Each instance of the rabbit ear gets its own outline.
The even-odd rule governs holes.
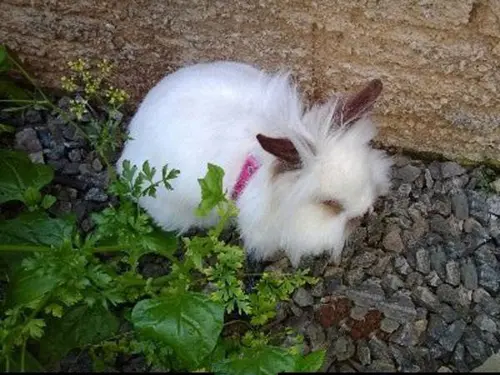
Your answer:
[[[274,138],[268,137],[262,134],[258,134],[257,139],[262,148],[266,151],[270,153],[275,156],[283,162],[290,165],[297,165],[301,163],[300,155],[294,145],[289,139],[285,138]]]
[[[371,110],[375,102],[382,91],[383,85],[380,79],[374,79],[367,84],[362,90],[355,94],[349,96],[345,99],[340,99],[334,114],[334,123],[343,125],[347,125],[359,119],[370,110]]]

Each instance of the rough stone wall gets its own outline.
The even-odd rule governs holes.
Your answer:
[[[497,92],[500,88],[500,0],[238,0],[232,1],[194,0],[1,0],[0,40],[16,50],[30,65],[45,85],[54,86],[66,67],[65,62],[76,57],[108,57],[119,64],[116,83],[131,92],[136,103],[158,79],[168,72],[183,64],[216,59],[234,59],[257,64],[267,69],[290,68],[308,94],[316,98],[323,98],[332,91],[349,90],[371,78],[380,77],[386,85],[383,96],[376,109],[376,117],[381,127],[380,140],[386,145],[402,147],[412,150],[437,152],[452,158],[500,161],[500,97]]]

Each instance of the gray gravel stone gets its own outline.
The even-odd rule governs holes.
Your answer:
[[[398,329],[400,325],[398,322],[392,319],[386,318],[385,318],[381,321],[380,325],[380,329],[384,332],[388,333],[392,333]]]
[[[311,345],[311,350],[314,351],[321,349],[324,345],[326,340],[326,336],[324,331],[320,324],[315,323],[311,323],[306,327],[305,332],[305,336],[308,338]]]
[[[433,202],[431,210],[436,213],[444,217],[447,217],[451,214],[452,210],[451,202],[447,197],[442,195],[438,195],[433,197],[432,202]]]
[[[488,350],[485,343],[471,330],[467,330],[464,335],[463,342],[464,346],[467,351],[474,359],[479,360],[483,362],[488,358]]]
[[[68,159],[72,162],[80,162],[82,159],[82,154],[80,149],[72,149],[68,154]]]
[[[419,177],[421,173],[421,169],[415,166],[409,164],[405,166],[396,170],[395,175],[396,178],[400,179],[404,182],[410,183],[414,181]]]
[[[432,175],[429,169],[425,169],[424,173],[425,185],[428,189],[432,189],[434,184],[434,179],[433,181]]]
[[[86,201],[103,202],[107,201],[108,197],[108,196],[105,192],[98,188],[94,187],[88,191],[84,198]]]
[[[493,333],[497,333],[497,323],[491,318],[485,314],[477,315],[473,322],[473,324],[477,326],[481,330]]]
[[[382,281],[381,285],[385,288],[392,291],[395,291],[399,289],[404,287],[405,285],[403,281],[398,275],[392,274],[387,274],[382,280]]]
[[[325,285],[323,280],[320,280],[319,282],[312,287],[311,292],[312,296],[317,297],[322,297],[325,293]]]
[[[479,285],[483,286],[487,290],[493,292],[497,292],[499,288],[499,272],[489,265],[483,264],[478,268],[479,274]]]
[[[391,359],[391,355],[389,351],[389,349],[386,343],[378,338],[379,337],[372,337],[368,342],[368,347],[370,348],[371,356],[374,360],[386,360],[390,361]]]
[[[476,267],[474,263],[471,259],[465,259],[461,265],[461,279],[464,286],[469,289],[473,290],[478,288],[478,277]]]
[[[358,286],[364,279],[366,275],[365,271],[361,268],[356,268],[347,272],[346,279],[347,285],[351,286],[352,287]]]
[[[363,366],[368,366],[371,362],[371,355],[370,350],[368,346],[364,340],[358,342],[357,346],[356,355],[359,361]]]
[[[377,259],[377,257],[374,252],[370,251],[364,251],[363,253],[355,257],[351,260],[351,267],[355,267],[368,268],[373,265]]]
[[[38,152],[29,153],[28,156],[30,160],[34,163],[42,164],[46,164],[45,163],[44,155],[42,151],[38,151]]]
[[[416,269],[420,272],[424,274],[428,274],[431,270],[431,266],[429,253],[426,249],[422,248],[420,248],[416,253]]]
[[[465,321],[461,320],[457,320],[449,326],[438,340],[443,347],[450,352],[453,351],[456,345],[462,336],[464,332],[467,325]]]
[[[463,191],[461,191],[451,196],[451,200],[452,210],[455,217],[460,220],[464,220],[468,218],[469,216],[469,204],[467,198],[467,197]]]
[[[368,368],[369,371],[378,373],[391,372],[396,372],[396,369],[392,361],[388,360],[374,360],[370,366]]]
[[[433,270],[427,275],[425,279],[427,283],[429,286],[436,287],[442,284],[443,283],[436,271]]]
[[[406,295],[402,294],[392,298],[385,302],[378,304],[378,308],[386,317],[394,320],[400,323],[406,323],[412,321],[416,318],[416,311],[415,306],[411,298]]]
[[[390,229],[390,230],[384,237],[383,241],[383,245],[386,250],[398,253],[401,253],[404,249],[404,245],[401,236],[401,230],[397,227]]]
[[[312,306],[314,303],[314,299],[309,291],[304,288],[301,287],[295,292],[293,296],[293,300],[297,305],[301,307]]]
[[[350,358],[354,355],[355,351],[355,346],[351,338],[346,336],[342,336],[337,339],[337,340],[334,345],[334,353],[338,361],[342,361],[346,360]]]
[[[419,339],[419,334],[411,323],[407,323],[402,325],[399,329],[390,336],[390,341],[397,344],[402,346],[407,347],[417,344]]]
[[[379,285],[372,282],[365,282],[356,289],[347,290],[346,295],[349,298],[357,305],[367,307],[375,307],[381,302],[385,300],[385,294],[383,290]]]
[[[486,203],[488,207],[488,212],[494,215],[499,216],[500,216],[500,195],[496,195],[487,199]]]
[[[430,253],[431,268],[437,272],[440,278],[444,280],[446,278],[445,265],[447,261],[447,257],[445,252],[444,251],[441,247],[437,248],[431,248]]]
[[[440,304],[439,300],[437,297],[429,288],[421,286],[417,286],[413,292],[413,295],[416,302],[429,310],[434,311],[438,311]]]
[[[16,133],[15,138],[15,148],[31,153],[42,151],[42,146],[38,138],[36,131],[32,128],[25,128]]]
[[[453,308],[449,305],[445,303],[442,303],[437,310],[439,314],[447,323],[451,323],[459,318],[459,315],[454,308]]]
[[[406,283],[407,288],[411,290],[417,286],[420,286],[424,284],[424,280],[423,275],[417,272],[412,272],[407,276]]]
[[[394,266],[397,271],[402,275],[407,275],[412,272],[412,270],[408,262],[404,256],[399,256],[395,258],[394,262]]]
[[[456,286],[460,285],[460,268],[458,262],[454,261],[448,261],[445,267],[446,271],[446,281],[450,284]]]
[[[380,257],[375,265],[368,270],[368,274],[374,276],[378,277],[382,277],[386,272],[386,270],[391,261],[392,257],[389,255],[385,255],[387,256]]]
[[[452,177],[461,175],[467,172],[465,171],[467,170],[455,162],[443,162],[445,163],[441,163],[441,174],[444,179]]]
[[[469,369],[465,361],[465,348],[463,344],[459,342],[456,346],[455,350],[453,353],[452,357],[452,361],[454,364],[456,371],[461,372],[469,372]]]
[[[99,172],[103,170],[103,166],[101,162],[98,158],[96,158],[92,161],[92,165],[91,163],[93,170],[96,170],[94,171]]]

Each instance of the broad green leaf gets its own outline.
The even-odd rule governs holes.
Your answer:
[[[116,335],[119,327],[119,323],[118,318],[100,304],[96,304],[91,307],[87,305],[78,305],[71,308],[63,314],[62,318],[52,318],[46,319],[47,326],[44,335],[40,341],[40,354],[39,356],[43,363],[53,363],[59,360],[67,354],[70,350],[93,344],[97,344]]]
[[[161,342],[172,348],[177,358],[187,367],[194,370],[212,352],[215,347],[223,326],[224,306],[209,299],[206,295],[190,292],[174,296],[143,300],[136,304],[131,315],[131,319],[135,327],[144,337]]]
[[[30,213],[24,213],[13,219],[0,221],[0,244],[5,245],[55,246],[59,247],[67,240],[71,240],[75,226],[73,221],[68,219],[52,218],[47,214],[43,212],[34,212]]]
[[[0,204],[8,201],[15,200],[25,202],[25,192],[31,187],[39,190],[53,179],[54,173],[51,167],[41,164],[36,164],[31,161],[25,153],[21,152],[5,150],[0,150]]]
[[[319,371],[323,364],[325,355],[325,350],[318,350],[307,355],[303,357],[301,356],[297,359],[296,363],[295,372],[315,372]]]
[[[293,372],[296,364],[295,356],[291,354],[285,349],[267,346],[269,347],[251,348],[253,349],[244,348],[239,355],[216,364],[212,365],[212,370],[218,375],[275,375],[282,372]]]
[[[222,168],[208,162],[208,171],[203,179],[197,179],[201,188],[202,198],[201,202],[197,210],[197,214],[201,216],[209,215],[209,213],[217,204],[226,200],[223,188],[223,182],[224,172]]]
[[[52,275],[40,274],[31,270],[27,270],[21,267],[13,276],[8,288],[6,301],[7,301],[9,307],[25,305],[35,302],[56,288],[63,281],[56,275]]]
[[[161,254],[171,254],[177,250],[178,246],[178,239],[177,235],[173,232],[166,232],[162,230],[158,229],[154,229],[152,232],[141,237],[142,246],[147,250]],[[143,252],[147,254],[147,251]]]

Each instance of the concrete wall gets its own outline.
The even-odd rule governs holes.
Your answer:
[[[111,58],[120,65],[115,82],[132,92],[135,103],[165,73],[183,64],[214,59],[234,59],[255,63],[268,69],[291,68],[307,93],[316,98],[322,98],[333,90],[348,90],[370,78],[381,77],[385,84],[385,92],[375,111],[381,127],[380,140],[387,145],[403,147],[413,150],[438,152],[452,158],[480,160],[491,159],[500,160],[500,0],[224,0],[1,0],[0,40],[19,52],[46,85],[57,85],[59,76],[64,72],[66,60],[82,56]]]

